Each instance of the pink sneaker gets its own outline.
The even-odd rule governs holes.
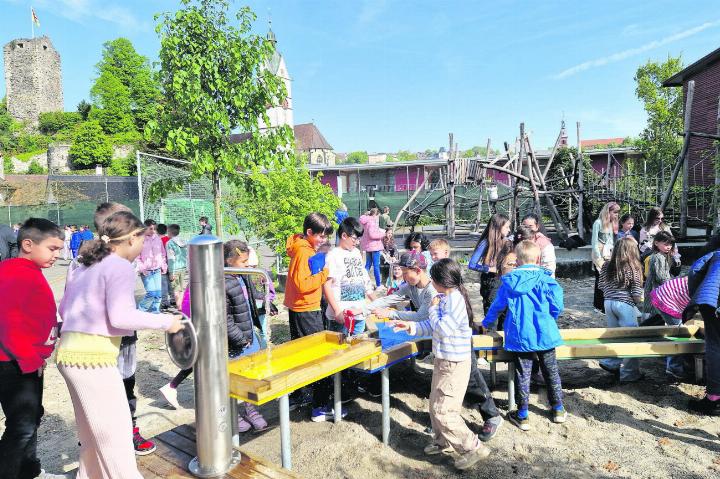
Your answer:
[[[238,432],[243,433],[249,431],[252,427],[252,426],[244,417],[240,416],[238,418]]]
[[[244,417],[252,426],[256,431],[261,431],[267,428],[268,424],[257,408],[257,407],[249,403],[245,403],[245,410],[246,412]]]

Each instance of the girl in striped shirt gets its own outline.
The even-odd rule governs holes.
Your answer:
[[[625,236],[616,243],[609,261],[605,262],[600,270],[599,287],[603,293],[607,324],[609,328],[620,327],[638,327],[636,305],[642,303],[643,297],[642,266],[640,262],[638,244],[632,236]],[[600,367],[613,374],[618,375],[621,382],[632,382],[642,379],[638,359],[629,359],[607,358],[600,361]]]
[[[429,319],[417,322],[399,321],[391,321],[395,331],[407,331],[410,335],[421,336],[432,336],[432,349],[435,356],[430,398],[430,415],[434,439],[423,451],[428,455],[457,452],[458,456],[454,464],[457,469],[466,470],[489,455],[490,451],[466,425],[460,414],[463,400],[470,379],[472,346],[472,331],[471,327],[473,316],[467,293],[463,283],[460,265],[452,259],[444,258],[433,264],[430,270],[433,285],[439,294],[433,298],[429,313]]]

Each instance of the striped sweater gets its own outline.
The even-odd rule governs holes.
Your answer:
[[[472,337],[472,331],[469,325],[468,315],[464,297],[458,290],[454,290],[448,295],[439,295],[441,299],[439,305],[429,307],[429,319],[415,323],[411,334],[418,336],[432,336],[432,350],[434,355],[440,359],[457,362],[470,360]]]
[[[691,300],[689,293],[687,276],[672,278],[650,292],[650,298],[652,305],[662,312],[667,314],[675,318],[681,318],[684,310]]]

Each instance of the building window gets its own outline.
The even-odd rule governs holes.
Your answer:
[[[23,43],[19,43],[16,45],[20,48],[23,48],[24,46],[24,44]]]
[[[43,49],[46,50],[47,50],[48,46],[47,48],[47,45],[43,45]]]

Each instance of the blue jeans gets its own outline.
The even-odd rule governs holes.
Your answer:
[[[625,327],[638,327],[638,323],[634,306],[620,301],[610,300],[604,300],[604,306],[608,328]],[[615,370],[619,370],[621,382],[637,380],[640,376],[639,359],[635,358],[626,359],[612,358],[607,358],[600,361],[605,367]]]
[[[143,311],[155,313],[159,313],[162,293],[161,276],[160,269],[150,271],[147,275],[141,274],[141,279],[146,292],[145,297],[139,302],[138,309]]]
[[[381,284],[380,259],[381,256],[380,251],[375,251],[371,252],[366,252],[366,262],[365,269],[369,272],[372,265],[374,272],[376,287],[379,287]]]

